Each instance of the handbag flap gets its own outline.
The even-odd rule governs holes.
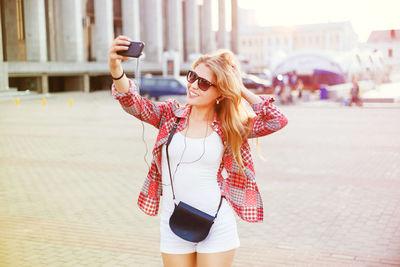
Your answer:
[[[181,207],[207,220],[212,221],[214,220],[214,216],[212,216],[206,213],[191,206],[181,201],[180,201],[178,205],[178,207]]]

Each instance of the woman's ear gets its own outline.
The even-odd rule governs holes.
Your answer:
[[[223,98],[224,100],[224,96],[221,95],[215,99],[219,100],[217,101],[221,101]]]

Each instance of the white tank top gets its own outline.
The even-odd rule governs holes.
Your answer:
[[[214,132],[205,138],[192,138],[186,137],[186,150],[184,143],[184,138],[183,134],[179,132],[174,135],[169,146],[169,159],[175,194],[177,204],[182,201],[202,211],[214,216],[217,210],[221,195],[220,189],[217,182],[217,174],[222,158],[223,148],[223,144],[218,134]],[[163,189],[161,213],[161,217],[170,217],[174,208],[170,179],[166,154],[166,144],[162,149],[162,177]],[[204,155],[198,160],[202,154],[204,149]],[[181,159],[181,165],[177,166]],[[204,148],[202,146],[205,140]],[[193,163],[185,163],[194,161]],[[177,170],[174,176],[176,167]]]

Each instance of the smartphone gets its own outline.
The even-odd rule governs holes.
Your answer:
[[[138,58],[141,54],[143,50],[144,46],[144,43],[142,42],[130,42],[130,44],[128,50],[117,51],[117,54],[120,55],[125,56]]]

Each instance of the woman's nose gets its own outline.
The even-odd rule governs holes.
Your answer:
[[[196,79],[192,84],[191,82],[191,87],[196,88],[194,89],[199,89],[198,84],[198,79]]]

